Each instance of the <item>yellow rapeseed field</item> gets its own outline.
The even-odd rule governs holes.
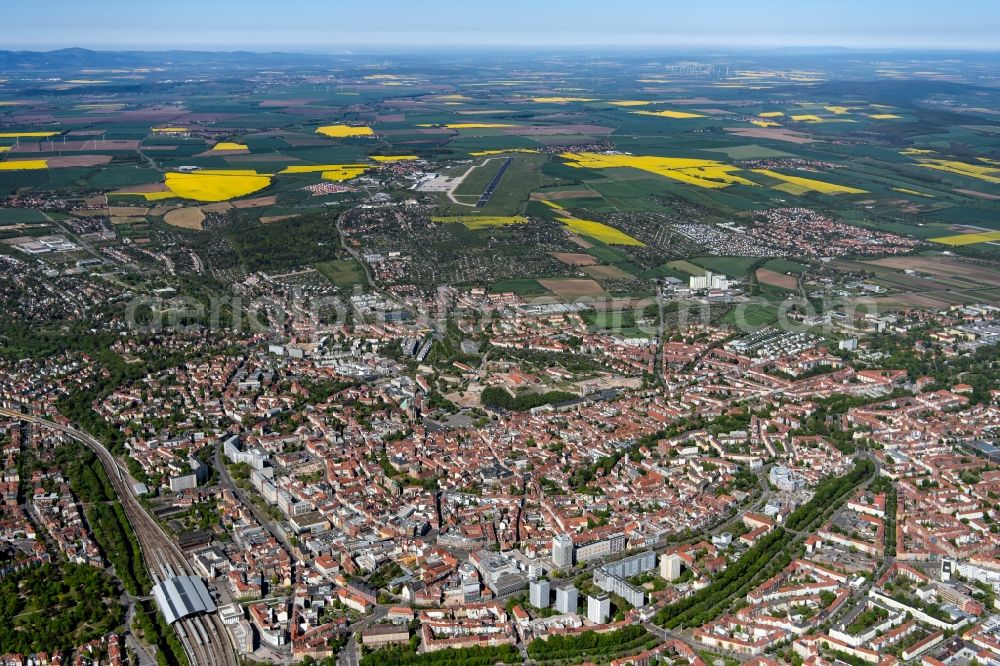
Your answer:
[[[178,197],[200,201],[211,202],[224,201],[245,196],[265,188],[271,183],[271,177],[266,174],[259,174],[253,170],[205,170],[191,173],[183,173],[171,172],[166,174],[165,182],[168,188]]]
[[[0,153],[3,153],[9,151],[10,147],[11,146],[0,146]]]
[[[824,119],[818,116],[811,114],[801,114],[799,115],[792,115],[791,118],[793,121],[800,122],[814,122],[818,123],[824,121]]]
[[[763,118],[778,117],[782,117],[786,114],[781,111],[772,111],[770,112],[766,112],[758,113],[757,115]]]
[[[1000,169],[996,166],[984,166],[977,164],[971,164],[952,160],[932,159],[922,159],[920,166],[945,172],[957,174],[981,180],[992,183],[996,183],[1000,184]]]
[[[367,169],[338,168],[321,172],[321,178],[324,180],[338,182],[350,180],[364,174]]]
[[[21,170],[35,170],[46,169],[48,165],[46,160],[22,160],[20,161],[12,161],[0,162],[0,171]]]
[[[419,159],[419,157],[415,155],[386,156],[377,155],[375,156],[370,156],[371,159],[377,162],[390,163],[404,161],[411,161]]]
[[[662,111],[637,111],[631,112],[637,115],[654,116],[675,119],[684,119],[701,118],[706,117],[702,114],[670,110],[664,110]]]
[[[551,201],[543,198],[540,202],[556,210],[565,211],[565,209],[559,205]]]
[[[904,188],[893,188],[893,191],[906,194],[928,198],[935,198],[935,196],[928,193],[920,192],[915,190]]]
[[[297,165],[289,166],[280,171],[281,174],[299,174],[320,172],[330,170],[335,170],[352,168],[365,169],[370,168],[369,165],[363,164],[312,164],[308,165]]]
[[[825,106],[824,108],[828,111],[836,115],[840,115],[849,113],[851,109],[849,107],[839,106]]]
[[[316,133],[326,136],[336,138],[364,137],[373,136],[374,132],[370,127],[364,126],[353,126],[341,124],[334,125],[322,126],[317,129]]]
[[[594,221],[582,220],[570,217],[555,218],[573,232],[586,236],[607,244],[634,246],[645,246],[645,244],[613,227]]]
[[[168,189],[168,191],[152,192],[111,192],[107,193],[107,197],[140,197],[148,201],[154,201],[172,198],[178,196]]]
[[[608,103],[615,106],[626,107],[631,107],[646,106],[652,103],[650,101],[636,100],[620,100],[616,101],[611,101]]]
[[[152,132],[157,133],[170,134],[174,134],[185,133],[189,131],[188,128],[180,127],[162,127],[158,128],[152,128]]]
[[[870,118],[879,120],[894,119],[899,119],[903,117],[895,114],[887,113],[883,114],[875,114],[869,115]]]
[[[779,190],[798,195],[809,191],[813,191],[828,194],[862,194],[868,191],[813,179],[787,175],[767,169],[753,169],[754,172],[785,182],[773,188]]]
[[[901,154],[909,156],[931,154],[935,153],[935,150],[914,148],[910,147],[912,148],[907,148],[902,151],[901,150]]]
[[[765,120],[751,120],[750,123],[763,128],[772,127],[780,127],[781,125],[777,123]]]
[[[219,142],[213,146],[212,151],[226,151],[245,150],[249,150],[248,145],[231,142]]]
[[[0,138],[29,138],[48,137],[58,135],[60,132],[0,132]]]
[[[344,181],[352,179],[361,175],[373,167],[367,164],[345,164],[341,165],[331,164],[326,165],[296,165],[287,167],[280,172],[282,174],[297,174],[322,173],[321,177],[325,180],[336,181]]]
[[[757,184],[734,174],[741,170],[737,167],[712,160],[653,156],[611,155],[586,153],[565,153],[560,156],[569,161],[568,165],[573,167],[598,169],[609,168],[634,168],[665,177],[706,188],[719,189],[734,184],[754,186]]]
[[[359,170],[363,171],[372,167],[366,164],[322,164],[320,165],[295,165],[287,167],[280,172],[282,174],[297,174],[344,170]]]
[[[176,196],[173,191],[162,191],[160,192],[155,192],[143,193],[142,195],[146,201],[154,201],[172,198]]]
[[[482,129],[515,127],[515,125],[500,123],[451,123],[445,125],[446,128],[453,129]]]
[[[979,243],[992,242],[1000,241],[1000,231],[960,234],[941,237],[931,238],[932,242],[954,246],[961,246]]]
[[[529,220],[522,216],[471,216],[457,216],[435,217],[431,218],[433,222],[444,224],[453,223],[458,223],[462,224],[471,230],[525,223]]]

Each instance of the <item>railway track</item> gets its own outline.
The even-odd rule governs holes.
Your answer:
[[[84,432],[45,419],[0,407],[0,415],[20,420],[61,432],[91,449],[101,461],[118,496],[131,527],[137,538],[147,569],[157,581],[176,575],[193,575],[191,568],[178,546],[168,537],[140,504],[127,480],[124,470],[99,440]],[[235,666],[238,662],[227,633],[217,615],[188,618],[175,623],[174,628],[184,648],[191,666]]]

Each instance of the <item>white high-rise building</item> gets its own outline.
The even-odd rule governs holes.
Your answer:
[[[680,576],[681,570],[681,559],[677,553],[669,555],[665,554],[661,557],[660,564],[660,576],[667,581],[671,581],[675,580]]]
[[[577,612],[578,604],[578,591],[571,584],[566,586],[556,588],[556,594],[555,607],[558,612],[563,613],[573,613]]]
[[[610,613],[610,596],[603,594],[596,597],[588,595],[588,604],[587,617],[593,624],[603,624],[607,623]]]
[[[689,279],[689,287],[692,291],[715,290],[727,291],[730,287],[729,281],[726,275],[721,274],[717,274],[707,271],[703,276],[691,276]]]
[[[547,608],[549,606],[550,588],[550,583],[546,580],[531,580],[529,584],[529,601],[532,606],[539,609]]]
[[[558,534],[553,537],[552,544],[552,559],[556,567],[562,568],[572,566],[574,553],[574,546],[572,538],[567,534]]]

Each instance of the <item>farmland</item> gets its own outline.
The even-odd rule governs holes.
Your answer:
[[[564,224],[569,230],[610,245],[643,245],[643,243],[614,228],[599,222],[584,220],[568,217],[561,217],[557,220]]]
[[[390,285],[408,277],[424,288],[441,280],[490,288],[504,285],[553,298],[577,292],[543,280],[587,280],[607,294],[652,294],[655,281],[719,272],[739,281],[741,289],[777,293],[793,291],[809,266],[794,261],[829,243],[822,221],[807,228],[790,222],[779,231],[751,220],[765,211],[800,206],[839,224],[834,239],[844,252],[878,257],[844,229],[891,233],[921,240],[915,251],[947,251],[983,260],[1000,258],[999,122],[986,109],[1000,104],[1000,94],[982,83],[971,66],[948,89],[952,107],[929,104],[947,87],[932,80],[916,82],[905,94],[879,81],[881,65],[794,61],[757,68],[751,80],[704,62],[708,76],[665,77],[649,62],[626,58],[615,64],[580,60],[573,71],[546,63],[491,61],[456,78],[448,65],[413,64],[404,72],[345,56],[332,75],[321,57],[292,74],[262,63],[244,71],[194,58],[143,75],[142,89],[119,95],[113,77],[74,73],[61,80],[91,81],[55,94],[31,93],[33,83],[12,73],[0,89],[0,195],[76,200],[72,206],[105,221],[111,245],[136,240],[185,264],[192,261],[186,244],[205,244],[204,255],[218,257],[201,265],[215,279],[230,280],[261,259],[245,242],[251,238],[279,239],[313,218],[325,220],[307,235],[323,245],[300,254],[335,261],[336,217],[359,206],[375,213],[403,204],[407,209],[352,232],[359,252],[392,257],[396,267],[372,273]],[[357,278],[322,264],[334,284],[355,284]],[[144,215],[110,214],[105,197],[117,208],[149,211]],[[292,248],[278,263],[291,265],[299,248]],[[919,78],[909,63],[893,64]],[[177,83],[204,76],[205,85]]]
[[[795,665],[820,626],[852,621],[834,609],[820,616],[815,597],[857,605],[892,563],[907,561],[934,579],[921,590],[935,596],[944,555],[995,552],[996,498],[981,490],[996,471],[944,453],[953,441],[987,443],[996,412],[996,309],[1000,301],[1000,57],[973,51],[928,60],[898,53],[644,53],[591,50],[577,53],[392,55],[172,52],[169,57],[86,51],[0,54],[0,266],[5,318],[0,327],[5,398],[46,419],[73,423],[117,449],[159,525],[185,541],[216,544],[182,549],[183,561],[206,569],[218,555],[232,561],[210,585],[235,639],[252,622],[265,644],[239,658],[249,662],[340,661],[430,663],[530,656],[553,666],[588,660],[691,662],[688,642],[760,640],[792,622],[795,638],[753,652]],[[603,544],[684,553],[682,580],[642,574],[626,599],[612,595],[615,630],[560,619],[504,591],[539,570],[578,586],[582,603],[599,587],[591,564],[551,571],[550,543],[562,531],[581,549]],[[85,610],[119,609],[61,639],[41,620],[73,615],[73,608],[14,607],[7,624],[38,629],[53,647],[113,631],[126,641],[129,661],[172,663],[154,629],[122,620],[157,603],[112,585]],[[56,502],[84,513],[79,532],[107,536],[90,517],[115,505],[67,495],[51,461],[18,462],[4,465],[8,489],[30,525]],[[129,574],[106,548],[66,542],[46,522],[40,550],[23,547],[28,531],[7,529],[0,578],[28,581],[43,551],[55,565],[86,557],[107,581]],[[854,456],[875,459],[885,476],[843,498],[884,516],[865,525],[817,507]],[[807,583],[801,571],[778,584],[795,602],[752,604],[753,585],[811,558],[834,558],[846,584]],[[5,456],[39,455],[66,435],[12,411],[0,434]],[[389,636],[352,607],[370,604],[368,585],[379,608],[413,621],[399,647],[371,651],[366,639]],[[871,561],[829,539],[804,541],[821,524],[880,535]],[[907,530],[892,521],[921,497],[952,501],[941,523]],[[634,623],[649,609],[679,640],[657,655],[613,646],[617,631],[635,648],[661,640]],[[432,648],[471,640],[466,627],[524,645],[457,652]],[[191,489],[201,466],[211,459],[208,485],[236,472],[240,491]],[[920,481],[918,448],[958,468]],[[966,617],[995,604],[985,588],[960,605]],[[704,648],[704,663],[737,663],[733,653]],[[479,613],[437,633],[471,599]],[[243,511],[244,491],[265,514]],[[471,589],[465,560],[483,575]],[[235,434],[243,451],[218,445]],[[896,477],[900,494],[879,497]]]
[[[229,200],[251,194],[267,187],[271,182],[270,177],[251,171],[224,171],[208,171],[193,173],[167,173],[165,182],[168,188],[178,197],[208,202]]]

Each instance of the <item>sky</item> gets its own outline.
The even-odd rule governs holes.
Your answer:
[[[368,0],[38,0],[34,2],[5,2],[3,13],[5,29],[0,49],[41,50],[75,47],[109,50],[129,48],[328,52],[333,53],[425,51],[446,48],[595,48],[624,47],[669,49],[691,47],[729,48],[812,47],[835,46],[862,49],[1000,50],[1000,0],[666,0]]]

